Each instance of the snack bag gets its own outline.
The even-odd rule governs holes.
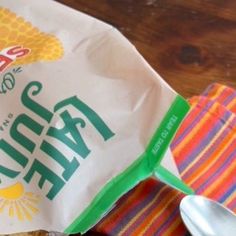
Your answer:
[[[189,108],[187,102],[167,85],[140,55],[132,45],[113,27],[91,17],[49,0],[36,1],[30,0],[1,0],[0,5],[0,156],[0,234],[40,230],[54,231],[68,233],[85,232],[97,222],[113,205],[117,199],[141,181],[153,175],[183,191],[190,190],[168,170],[160,165],[163,157],[174,134]]]

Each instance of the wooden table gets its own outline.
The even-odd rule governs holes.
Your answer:
[[[137,48],[144,57],[159,74],[179,93],[185,97],[189,97],[200,93],[210,84],[214,82],[222,83],[236,88],[236,0],[126,0],[56,0],[62,3],[100,19],[118,28]]]

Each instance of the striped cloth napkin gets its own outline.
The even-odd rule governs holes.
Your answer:
[[[236,91],[226,86],[218,84],[213,84],[206,89],[201,96],[192,97],[189,101],[191,105],[191,109],[188,115],[182,124],[171,145],[171,149],[179,170],[181,176],[184,181],[195,190],[196,194],[203,195],[221,202],[236,213]],[[181,220],[179,210],[179,204],[184,195],[168,186],[155,179],[151,178],[139,184],[139,185],[124,196],[117,204],[114,208],[91,232],[98,232],[102,235],[115,236],[119,235],[126,236],[135,236],[142,235],[146,236],[157,235],[174,236],[189,235]]]

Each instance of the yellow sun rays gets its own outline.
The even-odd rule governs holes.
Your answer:
[[[33,219],[33,215],[35,215],[39,210],[37,206],[39,202],[39,196],[31,192],[25,192],[24,190],[24,186],[20,183],[19,182],[15,184],[5,188],[0,189],[0,214],[4,212],[8,213],[9,217],[16,217],[20,221],[27,220],[31,221]]]

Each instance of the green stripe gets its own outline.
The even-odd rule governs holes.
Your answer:
[[[182,181],[166,169],[160,165],[159,166],[155,168],[155,172],[154,174],[158,179],[176,189],[179,190],[184,193],[188,195],[190,195],[194,194],[194,191]]]
[[[189,109],[188,103],[181,97],[177,96],[150,142],[146,150],[133,164],[103,187],[103,189],[97,195],[89,206],[79,217],[75,219],[73,223],[64,232],[68,234],[81,232],[83,233],[96,224],[99,220],[113,205],[120,197],[134,187],[141,181],[149,177],[155,172],[157,177],[160,170],[160,177],[167,183],[181,190],[187,190],[184,192],[191,192],[186,185],[182,185],[180,180],[179,182],[174,180],[172,174],[164,170],[159,168],[159,164],[177,129]]]

